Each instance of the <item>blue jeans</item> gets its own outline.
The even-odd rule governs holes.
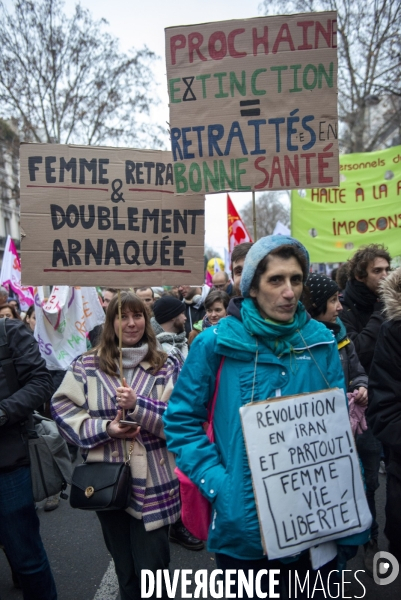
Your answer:
[[[22,588],[24,600],[57,600],[57,595],[55,584],[45,550],[40,535],[40,522],[35,510],[30,471],[30,467],[22,467],[10,472],[0,473],[0,541],[3,545],[10,563],[17,574]]]
[[[382,446],[380,442],[374,437],[370,427],[365,432],[356,436],[356,445],[358,454],[363,466],[366,486],[366,496],[368,504],[373,520],[371,528],[371,538],[377,540],[378,536],[378,524],[376,520],[375,492],[379,485],[379,471]]]

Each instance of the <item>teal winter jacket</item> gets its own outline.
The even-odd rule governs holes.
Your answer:
[[[345,387],[344,379],[335,338],[325,326],[312,319],[308,319],[302,330],[302,336],[306,344],[278,358],[259,338],[258,345],[258,358],[255,372],[256,340],[245,328],[238,311],[238,317],[232,316],[222,319],[217,326],[212,326],[195,339],[163,418],[168,447],[176,456],[176,464],[198,487],[213,505],[212,520],[208,540],[208,550],[241,559],[258,559],[264,557],[251,475],[242,432],[239,408],[250,401],[254,390],[254,401],[275,397],[315,391],[329,387]],[[223,356],[224,357],[213,422],[216,443],[211,445],[201,425],[208,419],[207,406],[214,393],[216,377]]]

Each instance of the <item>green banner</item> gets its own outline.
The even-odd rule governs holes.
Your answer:
[[[401,255],[401,146],[396,146],[386,150],[367,153],[340,155],[340,186],[332,188],[318,188],[293,190],[291,194],[291,234],[306,246],[310,254],[311,262],[344,262],[362,245],[374,243],[385,244],[393,256]]]

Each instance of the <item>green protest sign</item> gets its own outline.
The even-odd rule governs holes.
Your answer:
[[[367,153],[340,155],[340,186],[332,188],[318,188],[293,190],[291,196],[291,233],[308,248],[312,262],[344,262],[359,247],[366,244],[377,243],[385,244],[393,256],[401,255],[401,168],[401,145],[386,150]]]

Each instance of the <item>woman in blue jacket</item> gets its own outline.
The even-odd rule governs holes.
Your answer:
[[[334,337],[326,327],[310,318],[299,300],[309,271],[309,257],[306,248],[293,238],[285,236],[268,236],[255,243],[246,257],[241,283],[242,298],[233,299],[229,305],[230,316],[221,320],[217,327],[211,327],[195,340],[164,417],[165,432],[169,449],[176,454],[177,465],[199,488],[201,492],[212,504],[212,523],[209,530],[208,549],[216,553],[216,565],[222,569],[254,569],[285,568],[281,562],[267,560],[263,550],[251,475],[240,422],[239,408],[252,400],[262,400],[272,397],[305,393],[332,387],[344,388],[344,378]],[[216,377],[223,358],[213,422],[215,444],[210,444],[201,424],[207,420],[207,406],[214,393]],[[296,556],[292,569],[306,572],[310,567],[309,554]],[[336,570],[336,563],[332,561],[324,568]]]

